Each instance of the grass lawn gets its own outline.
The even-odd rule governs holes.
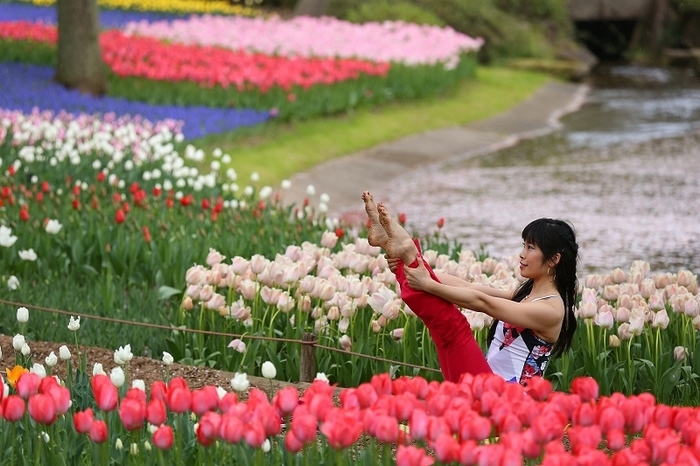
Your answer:
[[[248,180],[251,173],[257,171],[260,176],[260,183],[277,186],[281,180],[329,159],[345,155],[412,134],[455,125],[462,125],[491,117],[510,108],[528,97],[553,77],[544,74],[527,71],[503,68],[479,67],[475,78],[466,80],[449,95],[417,101],[398,102],[372,110],[362,110],[338,116],[285,124],[273,122],[193,141],[194,145],[208,153],[218,147],[232,156],[231,166],[237,171],[241,180]]]

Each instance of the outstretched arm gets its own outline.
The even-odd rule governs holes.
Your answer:
[[[490,296],[506,299],[512,299],[512,291],[503,290],[483,285],[471,283],[453,275],[437,272],[435,272],[436,275],[442,284],[443,284],[455,287],[464,287],[484,293]],[[395,272],[396,268],[403,265],[403,263],[400,259],[386,257],[391,272]]]
[[[420,257],[416,268],[404,266],[407,280],[410,287],[416,290],[422,290],[440,297],[460,307],[485,313],[498,320],[520,327],[529,328],[540,333],[547,333],[560,324],[561,320],[561,311],[550,304],[542,301],[533,303],[518,303],[505,298],[490,295],[472,287],[454,286],[437,282],[431,278]]]

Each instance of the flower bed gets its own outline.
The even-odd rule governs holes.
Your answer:
[[[26,3],[0,3],[0,18],[4,21],[13,22],[28,21],[33,23],[52,24],[57,24],[57,10],[55,6],[42,6]],[[99,14],[100,27],[104,29],[121,28],[130,23],[137,22],[146,22],[165,21],[182,18],[182,15],[161,12],[145,11],[136,11],[113,9],[100,9]]]
[[[5,90],[0,96],[0,108],[30,113],[35,109],[46,110],[57,113],[64,112],[77,116],[81,114],[113,115],[120,117],[132,115],[155,122],[169,120],[178,121],[184,137],[188,139],[200,137],[209,134],[230,131],[239,127],[254,125],[266,121],[270,117],[269,113],[250,109],[228,109],[205,107],[186,107],[171,105],[154,105],[113,97],[94,97],[75,90],[68,90],[53,80],[54,69],[46,66],[0,63],[0,86]]]
[[[125,33],[162,39],[178,43],[225,47],[231,50],[244,50],[251,52],[284,57],[300,57],[351,58],[382,62],[400,63],[408,66],[431,65],[444,65],[448,69],[456,67],[462,55],[477,52],[483,44],[483,39],[475,39],[450,29],[399,22],[391,22],[356,24],[329,17],[318,18],[298,17],[290,20],[215,16],[205,15],[172,21],[144,21],[127,24],[124,29]]]
[[[98,0],[98,5],[103,8],[119,9],[150,12],[152,11],[184,14],[195,13],[215,13],[235,15],[256,16],[260,14],[259,10],[240,5],[233,5],[225,0]],[[49,6],[55,4],[55,0],[20,0],[24,2],[42,6]]]
[[[268,394],[258,388],[251,388],[245,374],[235,373],[229,387],[209,385],[192,390],[183,378],[166,376],[173,357],[163,354],[166,377],[147,386],[142,380],[129,378],[129,364],[134,355],[127,344],[114,352],[115,365],[107,375],[103,366],[95,364],[89,377],[87,360],[61,346],[58,356],[53,353],[27,370],[29,345],[21,333],[12,338],[17,365],[6,371],[7,381],[0,379],[0,448],[9,453],[11,463],[28,457],[39,463],[58,459],[68,464],[126,462],[137,464],[208,464],[215,460],[217,464],[317,464],[323,460],[342,465],[354,462],[389,465],[476,464],[594,464],[603,465],[662,464],[697,464],[700,453],[697,447],[700,428],[698,408],[661,405],[651,394],[600,396],[598,383],[592,378],[575,378],[570,393],[554,391],[550,382],[536,376],[527,387],[507,383],[497,375],[464,376],[459,384],[429,382],[419,377],[391,377],[387,374],[375,374],[369,382],[337,392],[322,373],[303,393],[290,386]],[[276,367],[267,360],[261,364],[262,374],[271,381],[276,377]],[[51,375],[54,367],[66,363],[68,376],[64,381]],[[16,315],[21,327],[28,321],[28,310],[19,308]],[[81,323],[71,319],[69,326],[76,333]]]
[[[476,62],[474,56],[464,55],[454,69],[445,69],[444,64],[412,66],[353,59],[286,57],[276,57],[212,47],[163,43],[156,39],[127,36],[117,30],[102,33],[101,40],[104,58],[112,70],[109,81],[109,94],[155,104],[204,105],[218,107],[254,108],[271,112],[280,119],[299,119],[342,112],[355,108],[375,105],[396,99],[425,97],[448,91],[459,79],[474,73]],[[0,23],[0,60],[19,61],[41,64],[55,64],[56,29],[50,26],[21,22],[17,23]]]

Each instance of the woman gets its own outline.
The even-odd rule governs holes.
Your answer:
[[[572,227],[564,221],[544,218],[533,221],[521,232],[524,243],[520,256],[520,271],[525,280],[513,293],[467,282],[456,277],[433,272],[422,258],[419,244],[397,222],[393,221],[387,210],[381,203],[376,206],[369,191],[362,195],[370,222],[369,241],[371,245],[381,247],[386,251],[391,270],[395,273],[400,286],[402,299],[426,325],[436,345],[440,366],[445,380],[458,382],[463,373],[494,372],[508,381],[526,385],[530,377],[543,375],[549,358],[560,356],[570,347],[577,325],[574,313],[574,305],[577,286],[576,272],[578,256],[578,247]],[[488,336],[489,349],[485,358],[474,338],[468,322],[458,307],[486,313],[495,319]]]

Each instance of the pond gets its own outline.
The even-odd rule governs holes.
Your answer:
[[[546,136],[524,141],[506,149],[445,164],[404,178],[394,188],[389,201],[407,215],[410,227],[424,233],[434,231],[437,218],[445,217],[444,233],[472,250],[484,249],[494,257],[504,257],[519,253],[521,245],[520,232],[529,221],[539,217],[561,218],[570,221],[576,229],[581,255],[581,273],[605,273],[617,267],[628,269],[634,260],[650,261],[652,271],[675,271],[687,269],[700,274],[700,80],[687,70],[618,66],[600,67],[590,79],[590,92],[582,109],[563,118],[561,128]]]

